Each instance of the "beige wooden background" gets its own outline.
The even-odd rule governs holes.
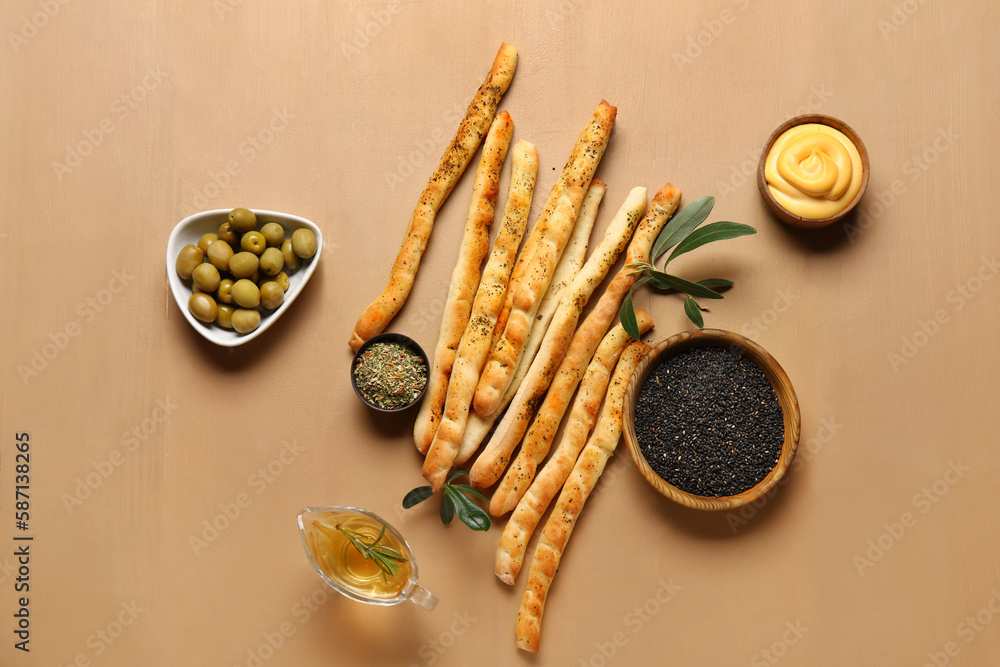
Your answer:
[[[279,2],[272,0],[145,2],[21,0],[0,7],[6,43],[0,46],[0,266],[4,304],[0,398],[0,665],[700,665],[993,664],[1000,650],[998,437],[998,135],[1000,10],[986,0],[775,3],[768,0],[581,2]],[[776,496],[745,513],[697,513],[670,504],[644,483],[626,456],[616,456],[573,536],[546,610],[541,654],[534,659],[514,649],[513,622],[523,582],[508,590],[491,574],[499,524],[488,535],[440,525],[435,508],[398,509],[402,495],[422,481],[409,434],[412,415],[386,419],[368,412],[350,391],[347,339],[358,313],[382,287],[418,194],[502,40],[520,48],[519,71],[502,105],[541,154],[539,193],[546,193],[593,108],[606,97],[620,112],[599,176],[609,184],[595,239],[632,186],[678,185],[688,200],[714,193],[713,218],[753,224],[760,234],[692,255],[678,270],[692,278],[723,276],[738,283],[706,318],[707,325],[742,332],[767,347],[794,381],[804,414],[799,464]],[[172,226],[191,211],[239,205],[292,212],[318,222],[328,242],[313,280],[282,321],[253,343],[232,351],[212,346],[192,331],[168,294],[163,252]],[[861,215],[845,227],[800,233],[767,215],[751,177],[764,139],[784,119],[805,111],[837,115],[861,133],[871,154],[872,177]],[[303,554],[293,518],[302,506],[341,503],[370,507],[401,527],[417,553],[423,582],[442,598],[437,610],[370,608],[324,592]],[[432,349],[471,187],[470,169],[440,216],[411,299],[392,327]],[[14,434],[31,436],[31,653],[14,650]],[[642,291],[636,299],[655,316],[654,342],[687,327],[678,298]]]

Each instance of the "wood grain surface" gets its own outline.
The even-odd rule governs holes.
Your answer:
[[[1000,652],[1000,528],[990,512],[1000,502],[998,426],[1000,235],[994,199],[999,178],[1000,7],[984,0],[775,3],[758,0],[559,2],[181,0],[174,2],[18,0],[0,5],[6,45],[0,46],[0,267],[6,314],[0,318],[0,637],[0,665],[33,665],[703,665],[992,664]],[[492,575],[500,523],[487,534],[441,525],[434,506],[402,510],[399,500],[422,481],[410,414],[385,417],[366,410],[350,389],[348,339],[357,316],[382,287],[420,193],[503,40],[519,48],[518,70],[503,103],[520,137],[539,147],[538,192],[549,192],[583,124],[602,98],[619,108],[616,126],[597,175],[609,186],[592,238],[598,239],[632,186],[677,185],[687,201],[714,194],[713,219],[753,224],[760,233],[684,256],[675,268],[687,278],[726,277],[737,283],[705,316],[706,326],[739,332],[764,346],[788,372],[801,403],[803,433],[795,464],[774,496],[734,512],[707,513],[672,505],[641,478],[623,448],[612,460],[577,527],[547,604],[540,655],[533,659],[514,648],[513,625],[524,581],[510,590]],[[235,206],[286,211],[318,222],[327,240],[316,273],[293,307],[261,338],[233,350],[216,347],[193,332],[169,295],[163,256],[172,226],[191,212]],[[871,181],[857,213],[845,223],[816,231],[791,229],[768,214],[754,183],[760,149],[777,125],[798,113],[832,114],[858,130],[871,154]],[[365,506],[392,521],[412,543],[423,584],[442,600],[436,610],[369,607],[327,592],[306,561],[294,518],[305,505]],[[441,211],[408,302],[389,328],[434,347],[474,177],[467,172]],[[655,320],[651,343],[688,328],[679,298],[641,289],[635,299]],[[29,529],[16,528],[16,433],[30,433]],[[30,653],[15,648],[20,597],[29,599]],[[29,591],[18,591],[18,547],[29,545]]]

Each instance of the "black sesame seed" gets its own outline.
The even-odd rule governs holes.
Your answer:
[[[639,392],[635,409],[635,431],[640,450],[652,469],[666,481],[685,491],[699,495],[717,497],[733,495],[748,490],[761,481],[777,463],[784,438],[782,410],[772,386],[763,371],[750,360],[735,352],[720,347],[706,346],[689,349],[668,357],[655,368]]]

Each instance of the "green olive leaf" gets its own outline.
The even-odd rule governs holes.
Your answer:
[[[462,491],[468,495],[471,495],[480,499],[487,502],[490,500],[478,490],[466,484],[451,484],[452,487],[458,489]]]
[[[444,488],[446,496],[453,502],[455,512],[460,520],[470,528],[479,531],[485,531],[489,530],[491,523],[489,516],[483,509],[460,491],[447,484]]]
[[[664,288],[674,289],[678,291],[692,296],[713,299],[722,299],[725,297],[709,288],[687,280],[662,272],[650,272],[658,287],[660,284],[668,286]]]
[[[719,288],[730,287],[734,284],[733,281],[715,278],[716,279],[708,279],[697,281],[698,284],[710,288]]]
[[[644,271],[648,269],[655,270],[655,266],[647,262],[641,261],[634,261],[636,262],[631,262],[625,265],[625,268],[631,269],[630,274],[640,274]]]
[[[453,503],[446,492],[442,497],[442,501],[440,509],[440,516],[441,520],[444,525],[449,525],[452,520],[454,513]]]
[[[669,290],[676,291],[675,287],[668,283],[660,277],[664,272],[654,271],[649,274],[649,284],[657,289],[664,290]],[[734,282],[724,279],[708,279],[704,280],[696,281],[696,284],[708,288],[720,289],[732,286]]]
[[[647,276],[650,285],[659,290],[676,290],[676,288],[662,278],[663,272],[656,271],[648,273]]]
[[[680,242],[667,259],[667,264],[677,257],[708,243],[725,240],[747,235],[755,234],[756,230],[751,226],[739,223],[723,221],[709,224],[702,228],[692,232]]]
[[[704,321],[697,304],[691,296],[688,296],[684,303],[684,310],[690,320],[699,328],[704,328]]]
[[[469,473],[468,471],[462,468],[454,468],[448,479],[448,483],[452,482],[459,477],[464,475],[468,475]]]
[[[620,311],[620,320],[624,330],[634,339],[638,341],[641,335],[638,329],[637,319],[632,298],[632,294],[638,284],[637,282],[628,292],[623,301]]]
[[[654,264],[666,251],[684,239],[707,218],[715,203],[714,197],[709,196],[698,199],[689,204],[673,217],[660,233],[653,247],[651,257]]]
[[[434,495],[432,488],[429,486],[422,486],[413,489],[407,493],[402,502],[402,506],[407,509],[411,508]]]

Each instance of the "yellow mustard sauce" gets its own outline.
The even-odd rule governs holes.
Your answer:
[[[837,129],[821,124],[804,124],[790,128],[776,139],[766,158],[764,175],[770,191],[778,203],[792,214],[811,219],[823,219],[836,215],[848,206],[860,190],[863,178],[862,160],[857,148],[851,140]]]

